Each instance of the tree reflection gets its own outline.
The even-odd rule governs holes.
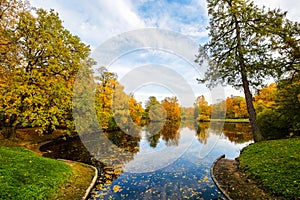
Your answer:
[[[57,159],[63,159],[72,160],[85,163],[88,164],[94,164],[92,161],[92,156],[90,153],[83,144],[78,136],[74,137],[70,137],[64,138],[65,137],[60,137],[52,141],[41,146],[39,150],[42,152],[44,157],[47,157]]]
[[[247,142],[253,140],[253,137],[251,133],[251,128],[249,124],[241,123],[225,123],[223,129],[223,134],[232,142],[238,143],[242,143]]]
[[[166,143],[167,146],[178,146],[180,137],[180,130],[179,132],[180,125],[180,121],[166,121],[163,127],[160,132],[162,136],[162,138]]]
[[[100,135],[100,137],[104,137],[112,143],[105,142],[101,144],[94,145],[94,156],[97,162],[96,165],[99,172],[98,181],[96,187],[92,193],[92,196],[96,195],[97,192],[95,191],[100,191],[104,192],[103,195],[105,194],[105,191],[107,191],[114,180],[118,178],[123,171],[124,165],[134,159],[134,155],[140,151],[139,147],[140,137],[135,137],[126,133],[122,131],[114,131],[112,132],[106,132],[104,135]],[[105,141],[105,138],[95,139],[90,138],[91,143],[102,141]],[[97,194],[98,195],[102,196],[101,194]]]
[[[139,145],[140,137],[134,137],[131,135],[129,135],[121,131],[113,131],[115,132],[111,132],[105,133],[105,136],[114,144],[119,148],[123,150],[131,152],[136,153],[139,151]]]
[[[193,131],[197,129],[197,128],[194,127],[196,126],[198,122],[195,120],[182,120],[181,123],[181,127],[183,128],[187,127],[189,130]]]
[[[209,138],[209,127],[210,123],[198,123],[196,124],[197,126],[196,131],[196,135],[199,142],[205,144],[207,143],[207,139]]]
[[[149,143],[151,147],[155,148],[159,142],[160,136],[161,136],[160,131],[164,124],[164,122],[152,122],[154,123],[150,123],[146,128],[146,138]]]

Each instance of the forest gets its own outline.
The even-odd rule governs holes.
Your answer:
[[[92,73],[92,67],[96,64],[89,56],[91,47],[81,42],[80,38],[74,35],[64,28],[58,14],[53,10],[33,9],[26,3],[15,1],[13,6],[9,6],[9,1],[2,1],[1,26],[1,37],[0,120],[1,129],[6,131],[8,137],[15,134],[16,128],[35,127],[39,133],[50,133],[59,128],[69,132],[74,131],[74,123],[72,117],[72,90],[77,70],[86,62],[88,73]],[[286,20],[286,14],[278,10],[256,14],[269,16],[270,20],[264,30],[258,31],[258,29],[249,30],[245,27],[245,34],[249,31],[263,36],[270,42],[268,51],[278,52],[281,56],[264,58],[270,63],[263,63],[259,60],[249,60],[248,81],[255,90],[254,96],[250,100],[247,93],[245,97],[232,96],[216,104],[209,105],[204,96],[197,97],[193,108],[180,108],[177,97],[168,97],[159,103],[152,95],[146,103],[145,109],[142,106],[142,102],[137,102],[132,94],[125,94],[124,89],[118,82],[117,74],[109,71],[104,67],[100,67],[99,73],[95,79],[95,107],[99,123],[104,130],[112,130],[118,128],[115,119],[120,120],[124,123],[131,120],[138,125],[148,123],[150,119],[155,121],[164,120],[196,119],[200,121],[210,120],[212,112],[218,112],[231,119],[250,118],[250,123],[253,123],[253,110],[259,127],[267,138],[299,134],[300,125],[299,114],[300,87],[299,68],[299,23]],[[227,65],[217,73],[223,73],[225,81],[237,87],[239,83],[231,82],[234,77],[222,70],[229,67],[226,60],[213,52],[223,52],[229,60],[231,51],[216,48],[217,42],[228,42],[224,36],[223,41],[217,40],[218,34],[229,34],[221,31],[217,34],[211,33],[213,43],[208,43],[204,48],[223,65]],[[265,69],[266,77],[273,74],[277,82],[265,87],[261,79],[265,76],[251,78],[252,74]],[[253,58],[260,55],[264,52],[257,52],[258,45],[264,45],[257,41],[256,45],[252,44],[252,49],[248,49],[244,56],[253,54]],[[209,71],[205,74],[207,79],[213,78]],[[261,22],[254,24],[258,27],[266,22]],[[211,65],[211,70],[217,70],[214,65]],[[201,54],[199,54],[197,62],[201,61]],[[274,62],[281,63],[282,67],[278,66]],[[215,27],[220,22],[216,21]]]

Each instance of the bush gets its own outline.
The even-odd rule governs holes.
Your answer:
[[[265,139],[278,139],[286,137],[290,135],[289,130],[290,125],[289,122],[284,119],[284,116],[274,110],[270,109],[265,109],[265,110],[261,112],[257,115],[257,119],[259,127]]]

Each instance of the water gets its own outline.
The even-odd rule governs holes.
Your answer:
[[[67,159],[74,159],[97,166],[99,173],[99,177],[96,185],[91,194],[91,199],[199,199],[217,199],[223,197],[219,190],[215,186],[210,176],[210,168],[214,160],[223,154],[228,158],[233,159],[238,156],[242,148],[252,143],[252,139],[249,124],[244,124],[230,123],[226,124],[218,123],[206,123],[194,124],[192,121],[180,124],[169,124],[160,130],[155,130],[156,125],[145,127],[139,132],[139,137],[135,137],[119,132],[106,133],[104,137],[108,138],[114,148],[104,148],[97,144],[94,148],[88,147],[89,151],[81,144],[79,138],[71,142],[57,142],[56,145],[48,144],[43,150],[48,150],[48,156],[53,157],[63,157]],[[53,155],[53,152],[60,152],[60,155]],[[76,146],[76,151],[70,147]],[[94,141],[90,137],[88,141]]]

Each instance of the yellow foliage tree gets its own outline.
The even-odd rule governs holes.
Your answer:
[[[204,95],[202,95],[198,97],[197,98],[195,102],[196,109],[199,109],[199,111],[198,115],[197,120],[202,121],[206,121],[210,119],[211,117],[211,106],[209,106],[207,101],[205,99]]]
[[[180,109],[177,97],[166,97],[161,103],[163,108],[165,109],[167,115],[166,119],[170,121],[179,121],[181,119],[180,110]]]

